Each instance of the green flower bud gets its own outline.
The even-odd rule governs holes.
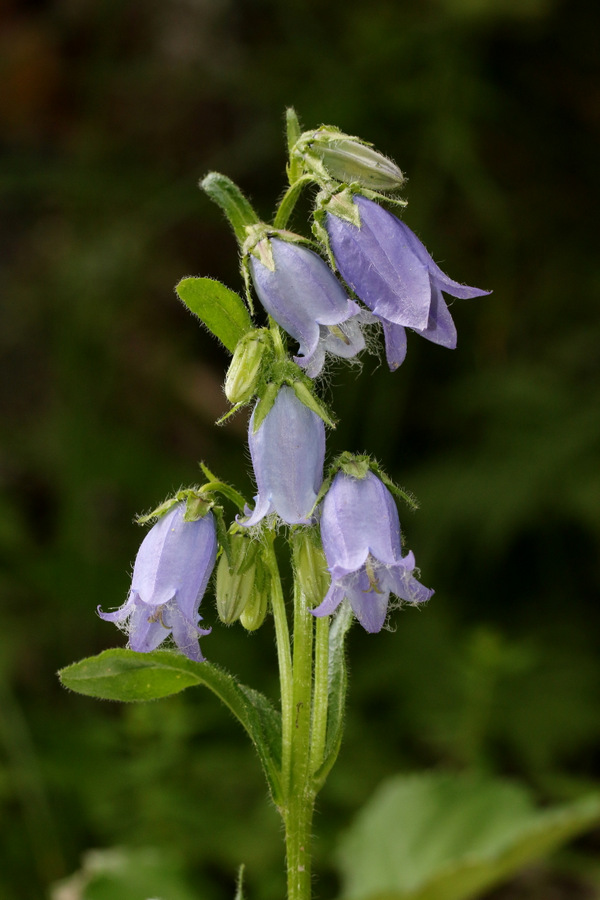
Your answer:
[[[346,184],[357,183],[366,188],[375,191],[398,191],[404,184],[405,178],[402,172],[396,164],[358,138],[343,133],[334,128],[323,127],[314,132],[305,132],[298,141],[293,151],[294,157],[302,160],[304,168],[317,175],[326,176]]]
[[[266,346],[266,336],[264,330],[253,330],[242,337],[237,346],[227,373],[224,388],[227,398],[232,404],[243,403],[251,399],[258,385],[262,361]]]
[[[258,629],[263,623],[266,616],[268,604],[267,595],[266,591],[255,588],[240,617],[240,622],[247,631],[253,631]]]
[[[400,189],[405,181],[404,175],[395,163],[370,147],[354,140],[342,138],[325,143],[315,142],[310,149],[318,156],[329,175],[337,180],[348,184],[356,182],[369,189],[376,191],[394,191]]]
[[[222,622],[228,625],[240,618],[249,602],[255,586],[256,576],[256,563],[259,544],[244,534],[237,534],[230,537],[231,555],[231,564],[224,552],[221,557],[217,568],[216,585],[216,598],[218,615]]]
[[[294,559],[297,575],[310,607],[314,608],[320,604],[326,595],[330,585],[330,577],[327,566],[327,562],[322,547],[317,542],[312,533],[304,532],[298,532],[295,536]]]

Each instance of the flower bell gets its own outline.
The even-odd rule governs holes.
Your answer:
[[[369,632],[379,632],[383,626],[387,613],[390,593],[411,604],[419,604],[429,599],[433,593],[413,577],[415,562],[412,552],[403,557],[401,551],[400,526],[396,505],[391,494],[379,478],[370,471],[362,478],[339,471],[325,497],[321,519],[321,536],[331,578],[331,585],[322,603],[312,611],[315,616],[331,615],[346,596],[362,627]]]
[[[284,385],[280,389],[271,408],[257,430],[254,431],[255,410],[250,419],[248,440],[258,492],[254,511],[246,510],[247,518],[239,523],[247,526],[255,525],[268,515],[275,513],[287,524],[312,524],[311,512],[322,484],[325,449],[325,431],[322,419],[299,400],[291,387]]]
[[[185,502],[179,502],[159,519],[143,540],[136,558],[128,600],[120,609],[106,614],[98,609],[101,619],[115,623],[128,632],[130,649],[140,652],[151,652],[171,635],[180,651],[192,660],[203,661],[198,639],[211,631],[199,627],[199,606],[215,563],[217,547],[215,520],[211,512],[194,521],[186,522],[184,518],[186,507]]]
[[[345,358],[354,357],[364,349],[365,343],[359,324],[371,318],[354,302],[348,298],[344,289],[331,270],[320,256],[300,244],[276,238],[264,238],[250,256],[249,268],[256,291],[264,308],[283,329],[299,342],[299,355],[294,359],[310,377],[316,377],[322,369],[326,353]]]
[[[388,364],[391,370],[398,368],[404,360],[406,353],[406,328],[410,328],[428,340],[451,349],[456,347],[457,337],[456,328],[441,292],[463,299],[485,295],[489,292],[453,281],[438,267],[422,243],[403,222],[374,202],[360,195],[354,195],[353,202],[359,213],[360,226],[329,212],[326,216],[326,228],[331,249],[339,270],[345,281],[383,324]]]

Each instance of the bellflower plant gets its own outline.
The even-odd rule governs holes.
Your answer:
[[[376,475],[369,471],[361,478],[339,470],[325,497],[321,518],[321,534],[331,580],[331,585],[323,601],[312,613],[316,616],[332,615],[346,597],[357,618],[366,631],[371,633],[380,631],[386,619],[390,593],[410,604],[419,604],[429,599],[434,592],[421,585],[412,574],[416,564],[412,552],[403,557],[401,550],[400,524],[396,504],[390,492]]]
[[[255,498],[256,505],[253,512],[246,510],[248,518],[241,522],[247,527],[258,524],[265,516],[275,513],[288,525],[308,524],[312,522],[311,514],[323,480],[323,469],[325,453],[325,430],[323,420],[299,400],[291,387],[284,385],[280,389],[272,407],[259,427],[255,431],[255,413],[251,416],[248,435],[248,440],[258,492]]]
[[[373,201],[360,194],[352,199],[358,213],[359,225],[328,211],[326,217],[326,228],[332,253],[341,275],[354,292],[372,311],[383,326],[388,364],[391,370],[397,369],[404,360],[406,352],[406,328],[410,328],[428,340],[453,350],[457,342],[456,328],[441,292],[463,299],[485,295],[490,292],[461,284],[449,278],[436,264],[422,243],[405,223]]]
[[[284,330],[299,342],[299,355],[294,358],[311,378],[321,373],[326,353],[343,358],[352,358],[366,347],[359,325],[366,318],[359,306],[348,298],[343,288],[331,270],[320,256],[300,244],[275,238],[264,238],[261,257],[250,256],[249,266],[255,289],[263,307]]]
[[[125,628],[129,636],[129,645],[133,651],[146,652],[154,650],[172,634],[175,644],[182,653],[192,660],[202,660],[198,638],[209,634],[211,629],[200,629],[198,609],[214,566],[217,548],[215,521],[211,512],[194,521],[185,521],[185,503],[179,502],[157,522],[143,540],[136,558],[128,600],[121,608],[113,612],[98,612],[101,618]]]
[[[366,349],[360,326],[376,319],[383,324],[389,365],[394,369],[404,360],[406,327],[443,346],[454,347],[457,336],[442,293],[471,298],[486,292],[451,281],[436,265],[414,233],[379,204],[402,201],[375,193],[374,188],[395,194],[405,182],[400,169],[365,142],[327,125],[302,134],[293,110],[288,111],[288,184],[272,223],[262,223],[246,197],[229,178],[213,171],[204,178],[200,187],[224,210],[237,242],[246,299],[212,278],[184,278],[175,289],[185,304],[232,355],[223,389],[232,407],[220,422],[252,404],[247,440],[257,489],[253,509],[236,489],[200,463],[205,482],[179,491],[142,520],[157,519],[140,546],[126,603],[100,617],[128,632],[129,648],[110,649],[61,671],[64,685],[96,697],[129,701],[158,699],[193,685],[206,686],[226,704],[249,734],[261,762],[274,806],[282,817],[285,833],[288,900],[310,900],[312,824],[316,798],[338,756],[342,741],[346,687],[345,638],[355,618],[368,633],[379,633],[393,607],[389,597],[420,606],[434,593],[416,578],[414,554],[403,553],[396,497],[416,505],[370,458],[344,453],[325,471],[325,426],[335,425],[315,383],[328,353],[348,360]],[[277,704],[202,657],[198,640],[211,631],[200,627],[199,607],[217,560],[216,615],[223,624],[248,630],[273,627],[281,696]],[[325,199],[309,227],[320,243],[317,254],[303,244],[309,240],[285,230],[303,188],[316,186]],[[287,601],[279,568],[284,549],[290,553],[291,592]],[[325,260],[332,255],[347,284],[368,309],[352,300]],[[268,316],[256,318],[251,285]],[[176,649],[159,649],[171,636]],[[295,357],[288,336],[300,345]]]

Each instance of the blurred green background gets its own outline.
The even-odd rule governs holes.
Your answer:
[[[351,634],[348,730],[339,762],[322,795],[316,825],[317,893],[333,896],[337,887],[330,854],[336,835],[385,775],[417,769],[481,770],[520,779],[543,801],[567,800],[600,783],[600,351],[598,231],[600,104],[599,53],[600,5],[582,0],[377,0],[368,3],[285,0],[1,0],[0,5],[0,265],[1,269],[0,630],[0,896],[6,900],[38,900],[92,848],[165,847],[188,871],[199,897],[215,900],[232,896],[236,866],[246,861],[250,897],[268,900],[281,896],[284,886],[280,827],[247,739],[212,697],[195,690],[148,706],[125,708],[65,693],[54,676],[58,667],[124,641],[94,610],[121,605],[142,531],[132,521],[178,487],[197,481],[199,459],[252,496],[243,414],[221,429],[212,423],[227,407],[221,388],[227,357],[176,300],[172,287],[184,275],[211,275],[240,291],[235,242],[220,214],[196,188],[202,174],[216,168],[236,180],[266,218],[285,185],[284,108],[294,104],[305,128],[328,122],[372,142],[408,172],[406,220],[453,279],[494,290],[490,297],[453,304],[460,345],[453,354],[410,335],[407,362],[393,376],[372,356],[360,371],[337,366],[326,390],[342,421],[328,442],[331,455],[344,449],[372,452],[394,478],[419,496],[422,510],[402,517],[405,536],[435,597],[426,610],[394,615],[395,632]],[[203,652],[269,694],[277,689],[271,627],[251,636],[216,624]],[[581,867],[565,892],[549,873],[543,897],[587,897]],[[598,867],[600,841],[592,835],[578,847],[580,856]],[[206,597],[205,622],[216,623],[212,599]]]

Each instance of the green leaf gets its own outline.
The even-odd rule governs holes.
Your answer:
[[[201,180],[200,185],[213,202],[217,203],[226,216],[233,229],[239,244],[242,246],[247,236],[247,228],[259,223],[259,217],[247,199],[236,184],[225,175],[215,172],[210,172]]]
[[[232,354],[241,338],[253,328],[248,311],[241,298],[234,292],[216,280],[205,277],[189,277],[181,280],[176,287],[177,294],[187,307],[202,320],[206,326],[225,346]]]
[[[177,693],[191,686],[202,685],[209,688],[230,710],[245,728],[256,748],[265,772],[275,803],[280,802],[281,732],[281,717],[267,698],[258,692],[239,683],[231,674],[208,662],[196,662],[174,651],[158,650],[148,653],[141,653],[119,648],[105,651],[95,657],[88,658],[62,669],[58,674],[63,685],[79,693],[96,698],[129,702],[155,700]]]
[[[600,822],[600,795],[590,795],[572,804],[552,808],[536,809],[524,788],[503,781],[437,773],[410,777],[399,776],[384,782],[343,838],[337,855],[343,878],[343,897],[376,900],[467,900],[473,898],[517,873],[524,866],[550,853],[576,836]]]
[[[316,790],[320,790],[336,760],[341,746],[343,731],[347,684],[347,676],[345,656],[345,639],[353,620],[353,613],[346,600],[340,608],[331,625],[329,640],[328,707],[327,724],[327,732],[324,762],[315,775]]]

